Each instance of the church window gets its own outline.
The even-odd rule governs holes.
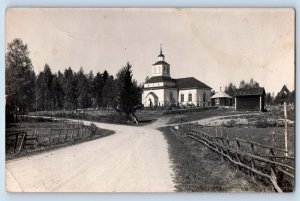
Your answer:
[[[184,102],[184,94],[181,94],[181,102]]]
[[[192,101],[192,94],[188,94],[188,101]]]
[[[204,91],[203,96],[203,102],[206,102],[206,93]]]

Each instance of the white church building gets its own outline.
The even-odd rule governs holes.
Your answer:
[[[193,77],[182,78],[176,79],[171,78],[170,73],[170,65],[165,61],[165,57],[162,52],[162,49],[160,49],[160,53],[158,56],[159,60],[154,64],[152,66],[152,75],[149,80],[146,81],[143,88],[142,101],[144,107],[162,106],[177,105],[181,105],[206,106],[210,105],[211,87],[198,80]]]

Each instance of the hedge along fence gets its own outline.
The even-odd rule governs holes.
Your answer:
[[[197,124],[189,124],[180,124],[178,127],[180,133],[188,137],[197,142],[199,142],[220,155],[222,159],[226,159],[236,166],[240,169],[245,171],[249,173],[253,176],[257,175],[256,176],[264,178],[270,181],[274,188],[278,192],[289,191],[293,191],[294,181],[294,157],[289,157],[285,156],[286,151],[281,149],[276,148],[264,145],[254,142],[236,138],[237,139],[228,139],[221,137],[214,137],[210,136],[204,132],[199,129]]]
[[[38,150],[58,147],[59,146],[66,145],[99,137],[108,135],[113,132],[111,131],[97,128],[93,123],[89,126],[81,124],[75,123],[55,123],[48,122],[42,123],[22,123],[20,127],[17,127],[6,129],[6,154],[17,155],[24,151],[29,150],[33,151]]]

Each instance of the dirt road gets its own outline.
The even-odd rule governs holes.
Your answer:
[[[169,192],[174,191],[174,184],[172,178],[173,173],[171,167],[171,163],[169,159],[167,142],[162,134],[156,128],[166,124],[167,119],[162,119],[148,126],[140,127],[97,123],[93,123],[101,128],[113,130],[117,133],[107,137],[52,151],[6,162],[6,191],[45,192]]]
[[[97,140],[85,142],[80,144],[36,155],[26,157],[6,162],[6,191],[43,192],[169,192],[174,191],[173,173],[170,158],[168,152],[168,145],[163,135],[157,128],[167,125],[168,117],[164,117],[149,125],[141,127],[100,123],[93,123],[98,127],[115,131],[115,134]],[[216,116],[197,121],[203,123],[225,117],[226,116]],[[82,121],[86,124],[90,124],[92,122]]]

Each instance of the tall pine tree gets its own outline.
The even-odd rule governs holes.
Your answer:
[[[5,75],[5,84],[6,104],[6,108],[7,114],[24,114],[33,108],[35,100],[35,75],[29,54],[30,54],[27,45],[23,43],[21,39],[15,39],[10,43],[8,44],[5,63],[6,64]]]
[[[117,76],[118,79],[117,84],[118,82],[118,87],[117,98],[118,108],[121,112],[125,114],[127,119],[130,120],[130,119],[135,120],[136,124],[138,121],[135,115],[135,111],[141,107],[141,97],[142,91],[141,87],[139,87],[137,83],[133,78],[131,67],[132,67],[128,62],[126,66],[121,69]]]

